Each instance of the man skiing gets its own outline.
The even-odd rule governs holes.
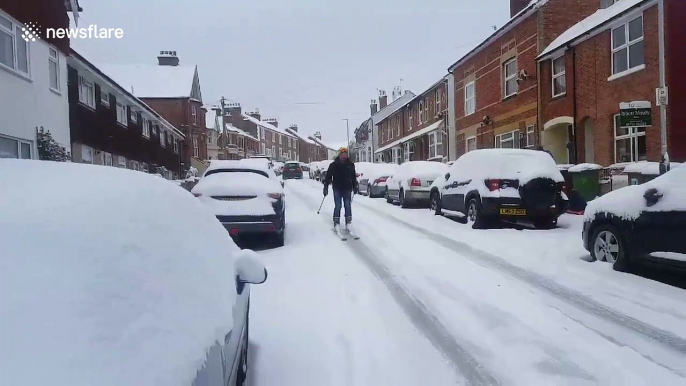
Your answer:
[[[330,164],[325,176],[323,193],[325,197],[328,195],[329,184],[333,186],[334,201],[335,205],[333,216],[334,227],[334,231],[340,234],[340,220],[341,204],[345,207],[345,215],[346,233],[351,234],[352,230],[351,224],[352,220],[351,203],[352,193],[358,193],[358,184],[355,167],[354,163],[348,158],[348,152],[347,148],[343,147],[339,149],[339,153],[332,163]]]

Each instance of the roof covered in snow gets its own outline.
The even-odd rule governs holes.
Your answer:
[[[293,137],[294,136],[283,129],[277,127],[267,122],[258,119],[246,114],[240,114],[242,115],[244,120],[246,120],[250,121],[255,124],[269,130],[291,137]]]
[[[180,65],[178,66],[162,66],[150,64],[131,64],[127,65],[109,64],[100,64],[98,67],[106,74],[135,95],[139,97],[148,98],[190,98],[192,94],[194,80],[197,75],[197,67]]]
[[[402,96],[391,103],[372,116],[373,124],[376,125],[384,119],[398,110],[404,106],[416,96],[413,92],[407,90]]]
[[[593,14],[571,27],[559,36],[547,47],[540,53],[539,58],[543,57],[561,48],[576,39],[592,31],[637,6],[651,0],[622,0],[604,9],[600,9]]]
[[[289,128],[284,129],[290,134],[304,141],[309,144],[315,144],[315,142],[313,140],[302,134]]]
[[[319,145],[329,149],[337,151],[340,147],[336,148],[331,146],[330,145],[325,143],[320,139],[310,136],[309,138]]]
[[[250,138],[256,141],[260,141],[257,138],[246,132],[234,126],[229,123],[226,123],[225,126],[227,131],[236,133],[242,136],[245,136]]]

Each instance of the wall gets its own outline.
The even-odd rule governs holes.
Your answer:
[[[686,79],[683,75],[683,68],[686,61],[686,51],[682,48],[686,38],[686,29],[683,24],[686,19],[686,1],[665,1],[665,8],[666,62],[667,84],[669,88],[668,123],[668,147],[671,160],[679,162],[686,162]]]
[[[60,0],[0,0],[0,9],[9,15],[17,21],[25,23],[28,22],[36,23],[41,27],[40,34],[43,39],[47,38],[46,29],[69,28],[69,18],[66,11],[65,2]],[[56,38],[46,40],[67,55],[69,52],[69,38],[60,39]]]
[[[67,95],[67,72],[66,57],[63,52],[58,50],[59,62],[60,92],[55,92],[50,89],[48,66],[49,59],[49,46],[44,40],[29,43],[29,79],[25,74],[16,72],[4,66],[0,65],[0,122],[0,134],[17,139],[23,139],[32,143],[32,158],[38,159],[36,144],[36,128],[41,126],[52,133],[54,139],[68,150],[70,146],[69,123],[69,109]]]

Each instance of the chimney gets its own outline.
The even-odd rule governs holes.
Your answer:
[[[298,128],[297,124],[294,124],[289,127],[292,131],[297,132],[298,132]]]
[[[314,138],[319,139],[317,140],[321,140],[322,137],[321,132],[318,131],[314,133]]]
[[[531,1],[529,0],[510,0],[510,10],[511,18],[513,17],[527,7]]]
[[[387,96],[385,91],[383,90],[379,90],[379,108],[382,109],[386,107],[388,105],[387,100]]]
[[[400,86],[395,86],[392,93],[392,101],[394,101],[398,99],[402,96],[402,91]]]
[[[179,64],[179,59],[177,56],[177,52],[175,51],[160,51],[160,53],[158,57],[158,64],[161,66],[178,66]]]
[[[278,128],[278,123],[277,119],[271,118],[267,119],[264,119],[264,122],[268,123]]]
[[[261,120],[261,116],[259,112],[259,109],[255,109],[255,111],[249,112],[246,114],[258,120]]]
[[[378,107],[377,102],[376,100],[371,100],[370,108],[371,116],[375,115],[378,111]]]

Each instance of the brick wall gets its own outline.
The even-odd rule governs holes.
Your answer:
[[[686,29],[683,24],[686,19],[686,1],[665,1],[666,63],[667,84],[669,88],[668,123],[667,129],[669,154],[671,159],[678,162],[686,162],[686,79],[683,75],[683,68],[686,61],[686,51],[682,48],[686,38]]]

